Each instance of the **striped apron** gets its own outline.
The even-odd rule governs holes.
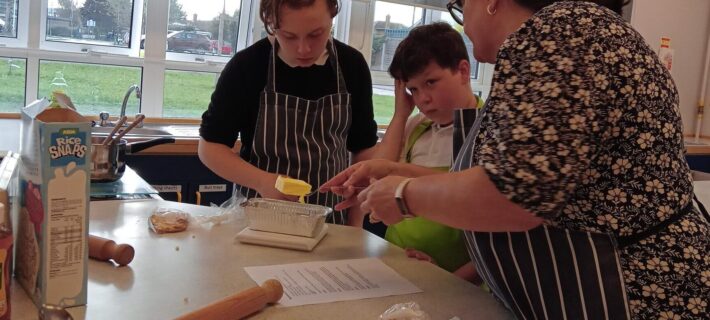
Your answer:
[[[685,216],[695,213],[692,200],[679,212],[642,232],[627,236],[568,230],[546,225],[524,232],[465,232],[467,248],[479,273],[496,297],[519,319],[630,319],[630,315],[622,271],[618,255],[619,251],[665,229]],[[469,133],[455,132],[454,149],[459,150],[456,143],[466,136],[453,167],[452,171],[461,171],[475,166],[473,159],[474,147],[488,104],[477,118]],[[706,219],[710,220],[710,215],[694,195],[693,199]],[[465,123],[456,118],[454,123],[466,129]]]
[[[331,39],[326,46],[330,56],[328,60],[336,73],[337,93],[325,96],[315,100],[308,100],[295,96],[276,92],[276,74],[275,61],[279,43],[275,40],[268,68],[267,84],[260,97],[260,107],[249,162],[262,170],[304,180],[316,188],[346,168],[349,163],[349,154],[346,148],[346,142],[351,123],[351,102],[339,64],[337,52]],[[341,201],[334,193],[316,193],[306,198],[306,202],[331,207]],[[332,223],[346,224],[344,212],[336,212],[327,220]],[[255,190],[240,186],[234,186],[241,194],[249,198],[259,196]],[[313,79],[302,79],[307,82]]]
[[[614,238],[605,234],[567,230],[544,225],[526,232],[465,232],[467,247],[479,273],[496,297],[520,319],[630,319],[623,278]],[[472,150],[488,105],[486,105],[466,138],[452,170],[459,171],[474,167]]]

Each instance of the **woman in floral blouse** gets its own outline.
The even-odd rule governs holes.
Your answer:
[[[684,157],[683,134],[677,92],[672,78],[640,35],[618,15],[622,1],[572,2],[521,0],[454,0],[449,6],[456,20],[463,18],[465,33],[473,40],[476,60],[495,64],[492,89],[483,111],[460,151],[452,173],[415,178],[399,177],[397,166],[377,160],[354,165],[324,185],[323,190],[335,186],[349,197],[356,186],[379,178],[357,196],[340,204],[343,208],[359,202],[362,208],[388,224],[399,222],[405,213],[447,213],[424,215],[429,219],[467,230],[469,253],[493,293],[520,319],[594,318],[633,319],[707,319],[710,309],[710,227],[694,205],[691,173]]]

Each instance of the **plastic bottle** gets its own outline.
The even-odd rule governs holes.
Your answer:
[[[672,70],[672,67],[674,51],[670,46],[670,38],[666,37],[661,37],[661,45],[658,53],[661,63],[666,67],[669,72]]]

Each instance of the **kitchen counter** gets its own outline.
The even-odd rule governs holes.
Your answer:
[[[159,145],[141,152],[139,154],[151,154],[155,155],[164,154],[191,155],[196,155],[199,139],[199,124],[169,124],[160,122],[147,122],[146,127],[170,132],[177,142],[170,144]],[[19,151],[19,141],[20,119],[8,119],[0,118],[0,128],[4,132],[0,139],[0,150],[8,150]],[[686,139],[686,149],[688,155],[710,155],[710,137],[703,137],[696,143],[692,137],[688,136]],[[147,140],[158,136],[140,136],[130,135],[126,137],[130,142]],[[239,151],[240,146],[238,141],[233,150]]]
[[[139,153],[142,154],[167,154],[190,155],[196,155],[199,139],[199,125],[174,125],[153,123],[151,124],[146,124],[146,127],[155,128],[167,128],[167,131],[171,132],[176,141],[171,144],[165,144],[153,147]],[[0,135],[0,150],[10,150],[19,152],[20,144],[20,133],[21,123],[20,119],[0,119],[0,130],[2,130],[2,135]],[[123,138],[130,142],[141,141],[154,138],[157,136],[148,136],[128,135]]]
[[[402,302],[415,301],[435,319],[450,319],[455,316],[464,319],[512,319],[512,315],[483,290],[429,263],[405,257],[403,250],[359,228],[331,225],[327,235],[312,253],[237,243],[233,238],[244,226],[243,219],[208,228],[193,223],[187,231],[173,234],[157,235],[148,230],[147,219],[155,207],[162,206],[177,208],[194,215],[212,216],[218,211],[213,208],[153,200],[138,201],[110,201],[90,202],[90,233],[134,246],[136,253],[134,260],[126,267],[117,268],[111,263],[89,260],[88,305],[68,309],[74,319],[168,319],[191,311],[245,289],[256,285],[246,273],[244,267],[313,261],[376,257],[424,291],[414,294],[293,307],[271,306],[254,315],[251,319],[375,319],[391,305]],[[36,310],[25,293],[14,282],[12,300],[13,319],[26,320],[37,318]]]

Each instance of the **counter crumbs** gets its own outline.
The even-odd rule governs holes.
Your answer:
[[[183,300],[184,304],[187,304],[189,301],[187,297],[186,296]]]
[[[175,249],[175,251],[179,251],[180,250],[179,246],[176,246]]]
[[[194,235],[192,235],[192,238],[195,239],[197,237]]]

